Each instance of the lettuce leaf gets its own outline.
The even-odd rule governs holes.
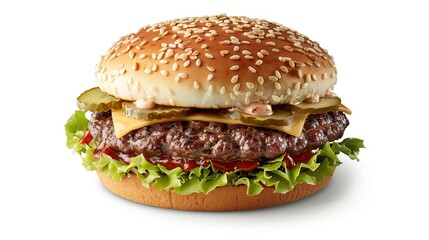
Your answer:
[[[229,185],[247,185],[247,195],[251,196],[259,194],[265,187],[273,187],[276,193],[286,193],[290,191],[298,184],[305,183],[313,185],[321,181],[327,176],[332,175],[335,169],[341,162],[337,156],[341,153],[353,160],[358,160],[359,149],[364,148],[363,140],[355,138],[347,138],[340,142],[327,143],[306,163],[300,163],[292,169],[287,169],[282,155],[266,162],[251,172],[246,172],[239,170],[223,173],[210,166],[199,166],[188,172],[183,172],[179,167],[169,170],[160,164],[155,165],[146,160],[142,154],[131,159],[130,165],[114,159],[103,153],[98,161],[94,159],[93,152],[96,147],[95,140],[86,145],[79,142],[87,128],[88,122],[83,111],[77,110],[69,119],[65,126],[67,139],[66,146],[81,156],[83,166],[88,170],[97,170],[106,174],[116,181],[119,181],[130,174],[134,174],[140,179],[143,186],[147,187],[151,185],[160,190],[173,191],[178,194],[185,195],[193,193],[208,193],[218,187]]]

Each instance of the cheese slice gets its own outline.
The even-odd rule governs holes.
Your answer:
[[[131,131],[147,126],[159,123],[181,121],[189,121],[196,120],[210,122],[214,122],[230,124],[244,124],[239,120],[231,119],[220,115],[215,113],[206,113],[208,112],[200,113],[194,113],[186,116],[155,120],[148,121],[144,120],[133,119],[128,117],[123,114],[121,110],[112,110],[112,115],[115,132],[117,139],[125,135]],[[298,136],[301,134],[303,126],[308,115],[309,114],[303,113],[293,113],[293,123],[287,126],[280,126],[268,125],[263,127],[284,132],[294,136]],[[247,124],[247,123],[243,125],[258,126],[253,124]]]
[[[232,119],[215,113],[205,112],[201,113],[197,112],[186,116],[163,119],[153,120],[149,121],[143,120],[133,119],[126,116],[122,113],[122,110],[111,110],[115,132],[116,137],[119,138],[134,130],[147,126],[159,123],[181,121],[189,121],[196,120],[210,122],[215,122],[229,124],[241,124],[251,126],[259,126],[252,124],[244,123],[239,120]],[[268,125],[263,127],[276,130],[281,131],[294,136],[300,136],[305,122],[308,115],[308,113],[293,112],[293,119],[292,124],[286,126],[282,126]],[[351,114],[351,110],[345,106],[341,104],[338,111],[341,111],[347,114]]]

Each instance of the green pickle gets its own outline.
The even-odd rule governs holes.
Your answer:
[[[316,114],[328,112],[332,111],[336,111],[338,110],[341,103],[341,99],[337,97],[332,97],[328,98],[320,98],[319,102],[315,103],[308,103],[302,102],[296,105],[292,104],[290,108],[293,111],[304,113],[309,113]]]
[[[168,119],[169,118],[184,116],[188,115],[191,111],[191,108],[181,107],[164,106],[158,105],[153,108],[147,109],[142,108],[138,108],[133,102],[122,102],[122,110],[125,115],[130,118],[146,120]]]
[[[122,100],[109,95],[105,93],[98,87],[94,87],[82,93],[77,99],[77,105],[79,109],[94,112],[102,112],[107,111],[113,109],[120,109],[122,104]]]
[[[277,109],[273,109],[273,114],[268,116],[257,116],[245,113],[239,112],[239,118],[241,122],[251,124],[263,126],[267,125],[284,126],[290,125],[293,121],[293,116],[292,112],[286,109],[278,108]]]

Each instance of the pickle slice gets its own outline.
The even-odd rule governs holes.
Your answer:
[[[174,117],[185,116],[191,112],[191,108],[179,107],[166,106],[162,106],[158,105],[153,108],[147,109],[139,108],[132,102],[122,102],[122,110],[125,115],[130,118],[146,120],[165,119]]]
[[[98,87],[94,87],[82,93],[77,99],[77,105],[79,109],[94,112],[102,112],[107,111],[111,109],[120,109],[122,100],[109,95],[105,93]]]
[[[293,116],[292,112],[286,109],[278,108],[277,109],[273,109],[273,114],[269,116],[257,116],[245,113],[239,112],[241,122],[251,124],[263,126],[270,125],[281,126],[285,126],[290,125],[293,121]]]
[[[341,99],[337,97],[332,97],[328,98],[320,98],[319,102],[315,103],[308,103],[302,102],[298,104],[294,105],[292,103],[291,108],[292,112],[293,111],[305,113],[311,113],[316,114],[328,112],[332,111],[336,111],[338,110],[341,103]]]

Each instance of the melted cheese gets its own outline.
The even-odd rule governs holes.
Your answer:
[[[150,121],[134,119],[127,117],[123,114],[121,110],[112,110],[112,115],[115,132],[117,138],[121,137],[133,130],[158,123],[180,121],[189,121],[196,120],[210,122],[214,122],[230,124],[243,124],[240,120],[236,120],[213,113],[198,113],[191,114],[187,116],[164,119],[154,120]],[[293,113],[293,124],[286,126],[280,126],[268,125],[264,127],[281,131],[289,134],[295,136],[299,136],[301,133],[304,124],[308,114],[300,113]],[[248,124],[247,123],[243,125],[256,126],[258,125]]]
[[[166,119],[152,120],[150,121],[134,119],[127,117],[123,114],[121,110],[112,110],[112,115],[115,132],[117,139],[125,135],[131,131],[147,126],[159,123],[181,121],[189,121],[196,120],[210,122],[215,122],[229,124],[240,124],[252,126],[258,126],[253,124],[245,124],[238,120],[228,118],[215,113],[206,112],[202,113],[194,113],[187,116],[170,118]],[[305,122],[308,115],[307,113],[301,113],[293,112],[293,124],[286,126],[280,126],[268,125],[263,127],[284,132],[291,135],[296,136],[300,136]],[[341,104],[338,110],[351,115],[351,110]]]

